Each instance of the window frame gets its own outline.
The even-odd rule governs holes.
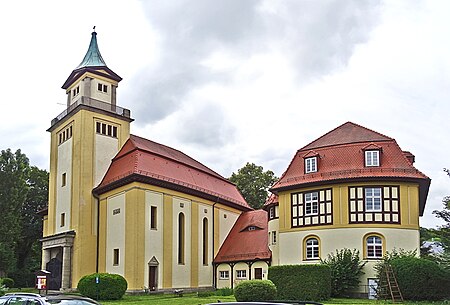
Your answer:
[[[307,236],[305,239],[304,243],[305,251],[305,260],[319,260],[320,258],[320,242],[318,237],[314,236]],[[312,245],[308,243],[313,242]]]
[[[380,165],[380,151],[378,150],[365,150],[365,166],[368,167],[379,167]]]
[[[317,156],[312,156],[314,157],[308,157],[304,159],[305,174],[317,172],[318,171]]]
[[[365,252],[365,257],[368,259],[382,259],[384,252],[384,241],[383,237],[377,234],[372,233],[365,236],[364,242]]]
[[[305,191],[303,201],[304,199],[304,205],[305,209],[304,214],[305,216],[318,215],[319,211],[319,192],[315,191],[311,192],[306,192]],[[307,200],[307,195],[311,195],[311,199],[309,200]],[[316,199],[314,201],[313,196],[315,194]],[[309,209],[309,213],[308,211]]]
[[[383,189],[380,187],[365,187],[364,190],[364,202],[365,212],[382,212],[383,210]],[[379,201],[379,207],[375,208],[376,203],[375,202],[376,199],[380,200]],[[375,190],[379,190],[379,195],[375,195]],[[368,194],[367,192],[371,190],[373,194]]]
[[[157,230],[157,206],[152,206],[154,205],[150,206],[150,229],[153,230]]]
[[[229,278],[229,270],[219,270],[219,279],[222,280],[228,280]]]
[[[247,279],[247,270],[245,269],[238,269],[240,270],[236,270],[236,279]]]
[[[113,266],[119,266],[120,262],[120,253],[119,248],[114,248],[113,251]]]

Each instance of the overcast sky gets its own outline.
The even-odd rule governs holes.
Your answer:
[[[434,227],[442,223],[431,213],[436,209],[442,209],[442,198],[450,193],[450,179],[442,170],[450,165],[449,119],[450,107],[450,1],[367,1],[357,0],[315,1],[254,1],[250,0],[206,1],[110,1],[81,0],[75,1],[26,0],[22,1],[1,1],[0,6],[1,63],[0,80],[2,115],[0,122],[0,149],[21,149],[30,159],[32,165],[49,170],[49,135],[46,131],[52,119],[65,109],[66,95],[61,85],[82,60],[88,48],[92,27],[96,26],[99,49],[108,66],[123,78],[118,89],[118,104],[131,110],[134,121],[131,128],[132,133],[181,150],[227,178],[249,161],[281,175],[298,149],[343,123],[350,121],[395,138],[402,149],[410,151],[416,156],[415,166],[432,179],[425,215],[421,219],[421,226]]]

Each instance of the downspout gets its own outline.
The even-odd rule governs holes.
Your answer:
[[[94,197],[97,201],[97,228],[96,247],[96,265],[95,272],[98,273],[99,273],[99,247],[100,237],[99,239],[100,231],[100,200],[98,195],[94,192],[92,192],[92,193]]]
[[[213,288],[217,289],[217,269],[214,263],[214,258],[215,236],[215,206],[218,202],[219,197],[218,196],[216,200],[213,204],[212,211],[212,248],[211,246],[212,252],[212,257],[213,277]]]

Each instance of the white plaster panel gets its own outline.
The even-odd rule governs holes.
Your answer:
[[[111,103],[111,93],[112,91],[111,84],[104,81],[100,81],[96,79],[92,79],[90,96],[95,99],[102,101],[106,103]],[[107,85],[108,86],[107,93],[98,90],[98,85],[99,83],[103,85]]]
[[[235,213],[225,210],[219,210],[219,249],[223,243],[225,239],[239,216],[239,214]]]
[[[161,193],[150,191],[145,191],[145,255],[144,272],[145,278],[144,282],[146,287],[149,287],[149,261],[154,257],[158,260],[159,264],[158,267],[157,284],[157,288],[162,288],[163,276],[163,229],[163,194]],[[150,229],[150,220],[151,206],[155,206],[157,215],[156,220],[156,229]]]
[[[220,264],[217,269],[217,288],[230,288],[231,286],[231,282],[232,278],[231,269],[229,265],[227,264]],[[227,279],[220,279],[220,275],[219,277],[220,271],[229,271],[229,278]]]
[[[269,240],[269,247],[272,252],[272,264],[277,265],[278,265],[279,257],[279,242],[278,242],[275,244],[271,244],[270,239]],[[271,220],[268,224],[268,230],[269,232],[276,231],[278,236],[279,228],[279,219],[273,219],[275,220]]]
[[[56,223],[55,233],[58,233],[70,230],[71,229],[71,212],[72,198],[71,194],[72,184],[72,154],[73,138],[70,138],[58,146],[57,168],[56,187],[56,219],[55,223]],[[66,182],[65,186],[62,186],[62,177],[64,172],[66,175]],[[61,215],[63,212],[65,216],[64,226],[61,226]]]
[[[106,273],[115,273],[124,276],[125,257],[126,253],[125,242],[125,219],[126,214],[125,205],[125,192],[114,196],[107,198],[107,217],[106,215],[107,222],[106,255]],[[119,249],[119,265],[113,265],[113,249]],[[120,209],[120,213],[112,213],[116,210]]]
[[[95,159],[94,180],[94,185],[97,186],[101,181],[109,167],[114,156],[117,154],[119,147],[118,139],[108,136],[97,134],[95,136]]]
[[[198,240],[199,249],[198,252],[198,267],[199,265],[198,283],[199,287],[212,286],[212,275],[213,269],[212,265],[213,253],[213,241],[212,218],[213,213],[212,206],[206,205],[198,204],[198,216],[199,224],[198,233],[199,231]],[[207,265],[203,265],[203,220],[205,217],[208,221],[208,250]]]
[[[191,271],[191,201],[183,198],[173,197],[172,201],[173,207],[173,250],[172,287],[190,287]],[[185,235],[184,264],[178,264],[178,232],[179,214],[184,213],[185,225]]]

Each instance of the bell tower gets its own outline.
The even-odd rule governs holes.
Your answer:
[[[94,27],[87,52],[82,61],[71,73],[62,86],[67,96],[67,108],[52,121],[49,130],[51,136],[50,159],[49,198],[47,215],[44,220],[42,269],[52,272],[48,285],[50,289],[68,289],[76,287],[79,280],[82,276],[96,272],[98,268],[98,203],[91,190],[100,183],[110,164],[112,159],[129,137],[130,133],[130,111],[117,105],[117,90],[121,77],[108,68],[100,53],[97,42],[97,34]]]

